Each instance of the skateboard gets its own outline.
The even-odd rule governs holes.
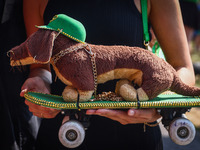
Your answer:
[[[35,92],[27,92],[24,96],[27,100],[31,102],[42,106],[61,110],[61,114],[69,115],[69,121],[63,123],[59,130],[58,136],[61,143],[65,146],[69,148],[74,148],[79,146],[83,141],[85,137],[85,131],[89,126],[89,116],[85,115],[85,109],[124,109],[135,108],[139,109],[150,108],[156,108],[162,117],[162,123],[167,130],[172,141],[179,145],[186,145],[192,142],[194,138],[196,133],[195,128],[191,121],[190,121],[185,117],[185,113],[190,111],[191,107],[200,107],[200,96],[190,97],[177,94],[170,91],[166,91],[155,98],[151,100],[145,101],[138,101],[132,102],[124,101],[117,97],[113,101],[113,98],[101,96],[100,98],[96,99],[92,97],[88,102],[79,102],[79,100],[76,102],[65,102],[62,97],[62,96],[46,94]]]

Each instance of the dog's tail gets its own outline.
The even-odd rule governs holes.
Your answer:
[[[176,75],[174,76],[174,80],[170,89],[172,91],[177,93],[178,94],[184,95],[187,96],[200,96],[200,88],[192,86],[190,86],[182,82],[180,78]]]

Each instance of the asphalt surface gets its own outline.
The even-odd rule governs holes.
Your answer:
[[[189,144],[185,146],[181,146],[174,143],[170,138],[167,131],[163,126],[164,125],[160,124],[161,132],[162,132],[163,142],[164,150],[200,150],[200,132],[198,131],[196,131],[196,135],[193,141]]]

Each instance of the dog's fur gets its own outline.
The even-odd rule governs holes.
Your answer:
[[[162,59],[156,56],[150,52],[141,48],[124,46],[108,46],[87,44],[91,47],[92,52],[96,54],[96,63],[98,78],[98,83],[103,83],[109,80],[118,79],[127,79],[134,82],[140,87],[136,91],[140,100],[147,100],[155,97],[162,92],[169,89],[183,95],[200,96],[200,88],[192,87],[186,85],[180,80],[172,66]],[[64,84],[70,85],[65,90],[62,96],[71,101],[77,100],[77,94],[76,90],[78,90],[80,95],[80,101],[85,101],[91,98],[92,94],[94,91],[94,79],[90,55],[82,48],[76,51],[66,54],[55,63],[50,59],[62,50],[71,47],[75,47],[80,45],[83,43],[78,43],[63,35],[57,36],[58,32],[44,29],[39,29],[22,44],[10,50],[11,63],[12,67],[20,64],[25,65],[35,63],[45,64],[51,62],[57,75]],[[131,100],[136,100],[136,95],[133,99]]]

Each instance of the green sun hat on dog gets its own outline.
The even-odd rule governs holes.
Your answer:
[[[38,28],[53,30],[57,31],[66,36],[76,41],[81,43],[85,43],[86,36],[86,32],[84,27],[82,23],[64,14],[57,14],[59,15],[55,15],[50,21],[48,25],[40,26],[35,26]]]

